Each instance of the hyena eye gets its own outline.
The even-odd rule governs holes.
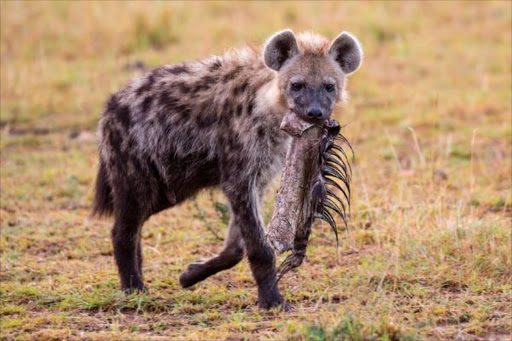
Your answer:
[[[335,89],[335,85],[333,84],[326,84],[325,86],[325,90],[328,92],[333,92]]]
[[[302,89],[304,85],[304,84],[299,82],[295,82],[291,84],[291,90],[294,91],[298,91]]]

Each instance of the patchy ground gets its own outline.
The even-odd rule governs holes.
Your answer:
[[[426,339],[509,340],[512,332],[511,187],[511,2],[468,2],[218,3],[1,2],[1,269],[0,273],[1,339],[83,339],[98,340],[127,339],[294,339],[298,340],[365,339],[395,340]],[[249,42],[257,43],[284,26],[298,31],[308,29],[333,37],[341,30],[349,30],[359,37],[365,49],[365,65],[350,81],[351,101],[336,113],[356,150],[350,230],[342,233],[338,250],[327,225],[316,223],[306,263],[281,281],[281,289],[294,308],[291,312],[261,312],[256,309],[256,290],[246,262],[187,291],[179,288],[177,277],[189,261],[214,255],[222,245],[208,229],[224,234],[226,227],[225,201],[217,191],[204,192],[194,201],[151,218],[143,232],[145,276],[151,293],[127,297],[119,292],[109,236],[111,222],[88,219],[97,164],[95,128],[106,97],[145,67],[201,57]],[[272,212],[276,183],[267,196],[264,211],[267,222]]]

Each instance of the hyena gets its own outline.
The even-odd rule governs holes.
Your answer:
[[[145,290],[142,277],[142,253],[140,237],[142,225],[152,214],[177,205],[206,187],[219,186],[229,201],[231,216],[228,233],[223,250],[210,260],[191,263],[178,279],[183,287],[189,287],[220,271],[228,269],[240,262],[246,252],[258,290],[259,308],[267,309],[284,303],[276,282],[275,254],[266,241],[260,211],[260,201],[266,186],[283,164],[290,138],[279,129],[283,117],[289,109],[308,120],[321,122],[330,117],[335,104],[344,98],[345,78],[360,67],[362,51],[357,40],[350,33],[343,32],[331,42],[310,32],[296,36],[290,29],[272,35],[262,49],[250,48],[235,50],[203,60],[159,67],[134,80],[108,100],[99,125],[99,163],[93,212],[97,215],[113,215],[115,220],[112,232],[113,250],[123,289],[128,292]]]

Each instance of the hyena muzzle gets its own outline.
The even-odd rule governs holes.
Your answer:
[[[259,204],[266,186],[283,164],[290,138],[278,128],[285,113],[291,109],[305,119],[319,122],[329,118],[336,103],[344,98],[345,77],[359,68],[362,57],[360,45],[352,35],[343,32],[331,42],[322,37],[309,33],[295,36],[291,30],[284,30],[270,37],[262,50],[248,48],[236,50],[200,61],[159,67],[134,80],[109,99],[99,125],[99,164],[93,213],[97,215],[113,215],[115,220],[112,232],[113,249],[122,287],[126,292],[145,290],[142,275],[142,253],[140,237],[142,225],[152,214],[177,205],[204,188],[219,186],[229,201],[231,212],[228,235],[223,250],[210,260],[191,263],[178,279],[183,287],[189,287],[220,271],[228,269],[240,262],[246,252],[258,289],[258,304],[264,310],[282,304],[283,300],[276,283],[275,254],[265,239]]]

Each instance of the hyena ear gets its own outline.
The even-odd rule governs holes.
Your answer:
[[[291,30],[287,29],[279,32],[270,37],[265,45],[264,50],[264,61],[267,66],[273,70],[277,71],[284,65],[286,61],[290,60],[294,56],[299,54],[299,51],[295,36]]]
[[[354,72],[358,69],[361,64],[363,54],[361,46],[356,38],[347,32],[343,32],[335,38],[330,47],[328,52],[331,57],[339,64],[344,73],[349,74]]]

